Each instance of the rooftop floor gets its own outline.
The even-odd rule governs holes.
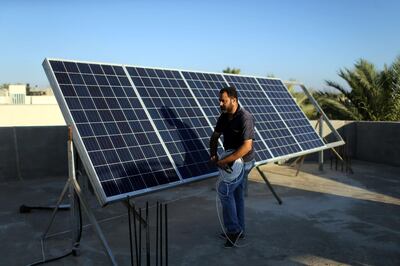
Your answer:
[[[246,199],[246,239],[240,242],[241,248],[223,249],[224,241],[216,237],[220,229],[216,208],[215,178],[147,195],[135,199],[137,206],[144,207],[146,200],[151,205],[153,214],[156,201],[167,202],[169,218],[169,265],[359,265],[400,265],[400,168],[357,161],[352,163],[355,174],[350,175],[340,171],[331,170],[329,165],[325,164],[325,171],[319,173],[317,164],[305,163],[299,175],[294,177],[296,170],[286,166],[270,165],[262,167],[284,204],[279,205],[257,171],[253,170],[250,175],[249,188],[249,195]],[[42,260],[41,236],[50,217],[50,212],[42,211],[20,214],[19,209],[20,204],[35,205],[54,204],[66,180],[55,178],[0,184],[0,235],[3,243],[0,252],[0,265],[24,265]],[[121,202],[102,208],[98,207],[95,198],[89,196],[89,201],[117,260],[120,265],[130,265],[130,259],[127,210]],[[109,265],[109,261],[99,241],[90,225],[84,225],[81,243],[81,255],[77,257],[70,256],[47,265]],[[70,248],[70,227],[69,212],[58,212],[52,231],[52,237],[46,241],[44,248],[46,256],[50,257],[62,254]],[[150,219],[152,233],[154,230],[154,214]],[[154,245],[154,236],[150,239]]]

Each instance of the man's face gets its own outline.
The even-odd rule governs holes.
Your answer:
[[[236,100],[235,98],[230,98],[226,92],[224,92],[220,94],[219,98],[220,108],[223,113],[232,113],[232,110],[233,112],[235,106]]]

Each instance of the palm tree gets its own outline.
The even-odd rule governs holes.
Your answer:
[[[321,91],[317,91],[311,88],[307,88],[309,92],[312,96],[318,103],[325,113],[330,119],[343,120],[356,120],[359,118],[354,116],[353,112],[349,111],[351,108],[348,103],[343,94],[339,93],[327,92]],[[295,98],[296,102],[306,115],[310,119],[318,119],[320,115],[315,107],[307,97],[304,92],[295,90],[295,80],[291,78],[290,82],[285,82],[286,87],[287,87],[290,94]]]
[[[354,70],[344,69],[339,71],[339,76],[345,80],[352,90],[348,90],[336,82],[330,81],[326,81],[327,85],[339,91],[344,97],[339,99],[340,107],[355,119],[359,120],[382,121],[380,120],[392,121],[396,121],[400,120],[400,57],[398,57],[390,67],[385,65],[384,70],[380,71],[376,70],[373,64],[361,58],[355,65]]]
[[[321,91],[316,91],[313,95],[317,102],[329,119],[336,120],[360,120],[360,118],[357,114],[356,110],[351,106],[351,104],[342,93],[325,92]],[[313,119],[317,119],[319,114],[315,111]]]
[[[290,79],[289,82],[284,82],[286,87],[291,95],[295,98],[297,105],[301,108],[308,118],[314,117],[313,116],[313,112],[314,112],[312,104],[309,101],[308,103],[308,98],[303,92],[299,92],[295,91],[295,87],[296,87],[295,83],[291,83],[296,81],[294,79]]]

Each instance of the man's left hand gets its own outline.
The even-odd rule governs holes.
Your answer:
[[[227,164],[222,161],[224,160],[218,160],[217,163],[216,163],[219,168],[225,169],[227,166]]]

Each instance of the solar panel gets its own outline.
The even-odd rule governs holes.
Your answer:
[[[184,71],[182,72],[183,76],[184,76],[205,113],[210,120],[213,126],[215,126],[219,117],[221,113],[218,102],[220,89],[228,85],[222,75],[222,74],[205,73]],[[272,156],[268,149],[261,139],[261,138],[257,136],[253,143],[254,148],[255,152],[255,157],[256,161],[263,161],[272,158]]]
[[[159,132],[183,179],[194,178],[200,178],[206,176],[217,175],[217,168],[209,164],[209,153],[208,149],[209,139],[212,133],[212,129],[200,107],[191,93],[179,71],[147,68],[131,67],[126,67],[134,84]]]
[[[284,84],[280,80],[261,78],[257,78],[257,80],[278,112],[303,150],[307,150],[325,146],[319,135],[317,134],[307,118],[288,91]]]
[[[58,102],[68,125],[72,125],[74,130],[74,142],[98,197],[102,204],[130,196],[137,195],[188,182],[217,175],[217,169],[209,164],[209,140],[220,113],[218,98],[220,89],[228,85],[235,86],[238,90],[240,104],[254,115],[256,127],[256,138],[254,145],[257,163],[263,163],[297,155],[303,151],[313,151],[324,148],[324,144],[314,130],[281,81],[277,80],[226,74],[208,73],[127,66],[113,64],[91,63],[64,60],[46,59],[43,64]],[[219,145],[219,152],[223,151]]]
[[[279,157],[300,152],[301,148],[292,135],[271,102],[265,96],[265,94],[257,82],[255,78],[233,75],[224,75],[224,76],[230,85],[236,87],[238,91],[240,103],[254,116],[256,128],[272,154],[272,155],[267,158],[275,157]]]
[[[50,79],[57,84],[53,87],[68,124],[74,124],[79,135],[74,141],[80,143],[85,148],[79,153],[91,162],[85,166],[97,177],[91,181],[100,184],[102,190],[98,191],[100,198],[104,201],[110,201],[114,198],[145,191],[150,188],[179,181],[179,178],[158,137],[122,66],[114,65],[78,63],[74,62],[49,60],[50,68],[54,76]]]

